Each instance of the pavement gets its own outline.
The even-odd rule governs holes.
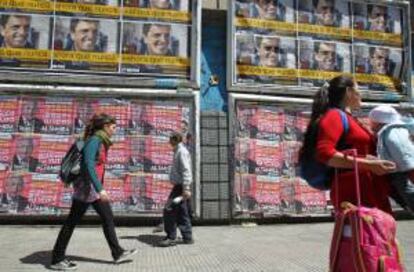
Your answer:
[[[96,226],[81,226],[76,229],[67,252],[68,257],[78,263],[80,272],[107,271],[121,272],[133,271],[140,272],[149,271],[153,272],[198,271],[248,272],[259,271],[307,272],[314,271],[328,271],[328,256],[330,240],[333,227],[333,223],[311,223],[309,224],[239,225],[215,226],[204,226],[194,227],[195,244],[191,245],[180,244],[174,247],[164,248],[155,247],[154,244],[162,238],[162,233],[153,235],[151,227],[118,227],[117,232],[122,246],[127,249],[136,248],[140,250],[131,262],[124,263],[117,265],[112,264],[109,250],[100,227]],[[46,271],[50,261],[51,249],[57,236],[60,226],[15,226],[0,226],[0,272],[23,272]],[[409,221],[398,221],[398,236],[403,248],[404,260],[407,271],[414,271],[414,220]]]

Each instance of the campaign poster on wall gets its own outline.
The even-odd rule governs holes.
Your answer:
[[[52,17],[47,15],[33,14],[7,13],[0,12],[0,19],[1,23],[0,28],[0,68],[11,68],[28,69],[32,68],[36,69],[41,68],[48,68],[51,57],[50,50],[50,45],[52,34]]]
[[[169,24],[157,22],[131,22],[124,22],[122,37],[122,59],[121,72],[126,73],[159,74],[168,74],[185,77],[189,77],[190,73],[190,29],[187,25],[175,24]]]
[[[106,72],[116,72],[118,69],[118,23],[114,20],[94,19],[78,17],[56,17],[53,47],[54,47],[52,69],[75,70],[92,70]]]
[[[191,22],[191,11],[192,9],[191,0],[123,0],[123,6],[124,16],[129,19],[142,20],[152,20],[176,22],[189,23]]]
[[[272,35],[277,34],[292,35],[292,36],[296,34],[296,19],[295,0],[273,0],[269,1],[241,0],[236,0],[234,3],[234,22],[237,33],[262,34],[267,34]]]
[[[247,0],[229,0],[228,37],[228,89],[233,91],[277,93],[286,94],[286,90],[291,94],[302,91],[304,95],[310,95],[327,81],[336,76],[345,74],[356,78],[366,91],[364,95],[378,99],[389,99],[389,93],[401,99],[410,94],[409,82],[410,70],[409,23],[407,3],[397,2],[378,3],[371,1],[307,0],[296,1],[282,0],[259,1]],[[373,75],[368,68],[362,68],[361,62],[366,62],[365,66],[369,67],[369,49],[361,51],[361,45],[368,47],[383,47],[389,50],[388,70]]]
[[[178,79],[184,83],[199,82],[198,73],[200,44],[201,4],[198,0],[60,0],[53,1],[41,0],[3,0],[0,6],[0,72],[11,70],[24,70],[32,75],[53,71],[53,78],[59,81],[65,80],[73,82],[90,80],[85,74],[94,75],[90,79],[94,84],[93,77],[111,76],[128,77],[128,82],[117,78],[121,84],[129,83],[139,76],[151,79],[160,78]],[[81,72],[84,76],[72,77]],[[16,74],[16,80],[20,78],[20,74]],[[99,81],[106,84],[110,81]],[[65,77],[58,77],[61,73]],[[43,78],[37,77],[37,81]]]
[[[238,83],[249,84],[297,84],[298,77],[297,72],[297,40],[278,36],[263,35],[239,34],[236,37],[236,53],[237,62],[235,79]]]
[[[403,13],[401,8],[396,6],[380,4],[354,3],[354,20],[353,24],[354,32],[354,40],[359,41],[363,41],[374,44],[383,45],[387,45],[399,47],[403,47]]]
[[[301,85],[306,86],[322,86],[324,82],[336,76],[343,74],[351,74],[352,70],[352,62],[351,45],[348,43],[341,43],[324,41],[324,40],[303,39],[299,41],[299,68],[300,66],[299,75],[301,79]]]

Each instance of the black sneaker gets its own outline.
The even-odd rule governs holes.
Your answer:
[[[50,269],[60,271],[73,271],[77,269],[78,267],[78,265],[77,264],[73,262],[68,260],[69,259],[65,259],[55,264],[51,264],[50,267]]]
[[[158,246],[161,247],[165,247],[176,246],[176,241],[172,239],[166,238],[164,239],[158,243]]]
[[[134,250],[125,250],[121,255],[116,258],[114,258],[114,263],[118,264],[125,261],[134,255],[137,254],[138,250],[136,249],[132,249]]]
[[[190,244],[194,244],[194,239],[190,238],[192,239],[183,239],[183,244],[190,245]]]

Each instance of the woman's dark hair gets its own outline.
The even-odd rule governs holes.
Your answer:
[[[318,128],[318,123],[322,115],[326,113],[330,108],[338,108],[344,110],[344,103],[343,103],[347,89],[350,87],[354,87],[355,83],[353,77],[341,75],[334,78],[329,81],[329,86],[325,86],[320,89],[315,95],[313,101],[311,117],[306,131],[304,137],[303,144],[299,154],[299,159],[313,159],[316,144]]]
[[[113,117],[107,114],[103,113],[99,114],[95,114],[90,120],[88,124],[85,129],[84,137],[85,141],[89,137],[94,135],[96,131],[103,129],[105,125],[110,124],[116,124],[116,119]]]
[[[183,138],[182,134],[175,132],[170,136],[170,140],[174,141],[176,143],[181,143],[183,140]]]

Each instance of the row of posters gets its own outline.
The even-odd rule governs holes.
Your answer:
[[[357,40],[368,41],[374,43],[385,44],[402,47],[402,40],[403,26],[406,26],[405,10],[399,6],[387,4],[353,2],[348,0],[341,1],[335,0],[234,0],[234,22],[237,32],[241,32],[246,31],[258,34],[266,34],[278,32],[294,36],[298,34],[305,35],[317,36],[322,38],[353,41]]]
[[[76,15],[83,15],[91,17],[123,17],[133,19],[137,19],[156,18],[160,20],[165,20],[169,21],[173,20],[187,22],[191,21],[192,0],[1,0],[1,9],[8,11],[19,11],[36,13],[51,14]]]
[[[408,90],[409,65],[408,30],[407,6],[377,3],[327,0],[303,0],[299,1],[289,0],[236,0],[229,3],[233,11],[231,23],[233,42],[230,56],[233,64],[231,68],[231,87],[254,87],[261,86],[271,88],[280,85],[319,87],[327,80],[340,74],[349,74],[355,77],[362,88],[367,90],[395,92],[406,94]]]
[[[117,131],[113,138],[113,145],[108,153],[105,175],[105,185],[114,203],[114,210],[120,213],[150,211],[159,212],[163,207],[170,191],[169,173],[173,157],[173,150],[169,142],[169,136],[174,132],[183,133],[187,148],[193,153],[195,143],[193,106],[191,101],[171,99],[167,101],[124,99],[57,97],[17,96],[0,96],[0,209],[7,212],[55,214],[66,211],[70,205],[72,189],[63,187],[63,183],[58,179],[61,160],[77,137],[81,137],[88,121],[94,114],[104,112],[115,117],[117,121]]]
[[[191,64],[192,54],[192,30],[197,27],[197,22],[192,23],[192,3],[187,0],[153,0],[131,1],[86,0],[70,1],[6,1],[0,11],[0,69],[34,71],[74,72],[127,75],[134,76],[138,75],[158,77],[163,76],[191,79]],[[106,16],[104,12],[124,10],[125,9],[138,16]],[[101,12],[101,16],[93,16],[87,12],[91,10]],[[53,12],[47,13],[47,7],[51,7]]]
[[[298,154],[309,119],[309,105],[301,104],[259,103],[239,100],[236,104],[236,111],[234,149],[234,171],[233,202],[235,214],[252,213],[262,213],[266,215],[281,214],[327,213],[327,193],[310,188],[304,181],[299,178],[298,159]]]

